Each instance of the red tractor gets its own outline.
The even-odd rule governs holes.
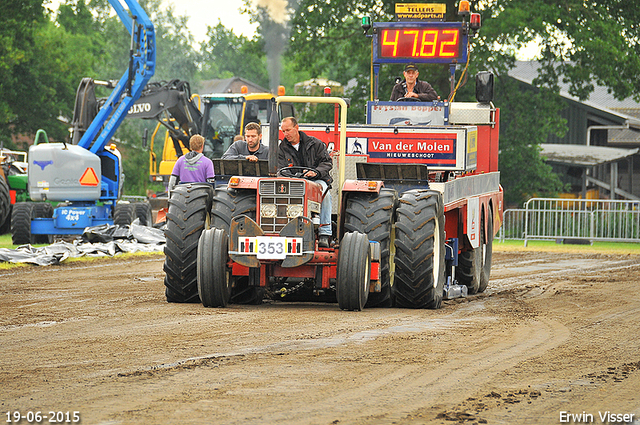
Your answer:
[[[265,290],[283,295],[287,292],[285,281],[297,285],[311,284],[313,292],[319,294],[334,288],[340,308],[348,310],[362,310],[366,304],[371,290],[380,290],[380,243],[370,241],[365,233],[345,226],[341,218],[359,216],[356,203],[342,207],[343,212],[338,215],[338,243],[328,248],[319,248],[316,235],[319,223],[320,206],[325,195],[319,183],[301,177],[304,170],[299,167],[290,167],[271,173],[274,177],[232,176],[226,185],[213,189],[205,184],[190,184],[178,186],[172,193],[169,203],[167,231],[166,292],[168,301],[191,301],[199,298],[205,306],[223,307],[228,304],[233,293],[235,301],[246,303],[261,303]],[[341,104],[344,112],[342,135],[346,124],[346,103],[342,98],[288,98],[297,101]],[[272,138],[270,163],[274,164],[277,146],[277,123],[275,123],[276,136]],[[363,186],[361,190],[370,192],[371,188]]]

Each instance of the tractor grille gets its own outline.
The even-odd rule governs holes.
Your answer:
[[[265,233],[279,233],[282,228],[292,219],[287,216],[288,205],[304,205],[305,185],[303,181],[280,180],[262,180],[259,185],[260,205],[260,209],[257,214],[260,220],[260,226]],[[264,217],[262,214],[262,207],[267,204],[276,205],[276,217]]]

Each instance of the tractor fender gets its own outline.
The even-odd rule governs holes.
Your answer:
[[[382,188],[384,187],[384,183],[382,181],[368,180],[345,180],[342,188],[342,192],[360,192],[379,193]]]
[[[252,176],[235,176],[230,178],[228,186],[235,189],[257,189],[259,184],[260,177]]]

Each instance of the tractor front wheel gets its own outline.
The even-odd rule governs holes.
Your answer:
[[[205,307],[225,307],[229,302],[231,295],[231,283],[230,270],[227,264],[228,260],[228,236],[224,230],[215,228],[203,231],[198,244],[197,263],[197,286],[200,299]]]
[[[366,235],[356,232],[351,232],[344,235],[341,241],[338,257],[336,287],[336,295],[339,307],[344,310],[354,310],[361,311],[364,307],[368,299],[370,282],[371,258],[369,245],[369,241]]]
[[[393,264],[395,252],[393,241],[393,219],[398,198],[396,190],[383,188],[379,193],[369,193],[355,192],[348,195],[346,202],[344,225],[345,232],[358,232],[366,234],[370,241],[380,242],[380,276],[381,288],[380,292],[370,292],[366,307],[390,307],[392,303],[391,296],[391,287],[393,283]]]

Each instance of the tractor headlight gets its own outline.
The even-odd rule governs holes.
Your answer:
[[[287,217],[290,218],[295,218],[303,215],[303,205],[298,204],[294,204],[292,205],[288,205],[287,208]]]
[[[260,214],[261,212],[261,217],[275,218],[277,215],[277,206],[274,204],[262,204],[261,207]]]

